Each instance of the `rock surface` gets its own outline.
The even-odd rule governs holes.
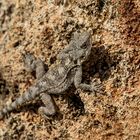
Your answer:
[[[92,53],[88,62],[84,66],[83,81],[88,83],[97,78],[101,79],[102,82],[105,87],[105,92],[101,95],[99,94],[95,95],[90,92],[79,91],[75,89],[68,91],[68,95],[57,96],[53,95],[60,110],[60,113],[53,117],[45,121],[37,112],[38,107],[42,104],[39,100],[33,101],[13,112],[6,118],[0,121],[0,139],[5,140],[12,139],[29,140],[72,140],[70,139],[77,140],[116,140],[120,139],[127,140],[136,140],[140,139],[140,40],[139,36],[140,30],[140,2],[137,0],[79,0],[78,2],[75,0],[67,1],[58,0],[50,1],[41,0],[37,1],[31,0],[12,0],[1,0],[0,3],[0,84],[0,107],[11,102],[20,95],[31,85],[35,82],[35,77],[32,75],[27,73],[24,69],[21,53],[25,51],[33,53],[36,57],[41,59],[46,62],[48,68],[56,63],[56,57],[59,51],[67,46],[74,31],[81,32],[87,30],[91,31],[92,35]]]

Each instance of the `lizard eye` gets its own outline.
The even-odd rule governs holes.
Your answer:
[[[85,57],[86,56],[81,56],[81,59],[84,59]]]
[[[85,42],[85,43],[81,45],[82,50],[83,49],[86,49],[87,47],[87,42]]]

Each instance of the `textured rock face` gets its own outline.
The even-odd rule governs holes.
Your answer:
[[[101,95],[95,95],[90,92],[79,91],[74,89],[69,91],[67,96],[53,96],[61,112],[54,117],[44,121],[37,112],[38,106],[43,103],[37,100],[31,103],[10,114],[10,117],[6,118],[0,122],[0,139],[74,139],[78,140],[107,139],[116,139],[135,140],[139,139],[140,113],[139,114],[140,102],[140,69],[140,45],[139,34],[140,30],[139,21],[140,18],[139,9],[140,2],[132,0],[117,1],[109,0],[79,0],[77,3],[75,0],[67,1],[48,1],[48,2],[41,0],[36,2],[32,0],[28,1],[18,1],[2,0],[0,3],[0,83],[0,109],[6,103],[8,104],[25,91],[35,80],[34,75],[28,74],[24,69],[21,53],[25,51],[30,52],[47,63],[49,67],[56,63],[56,56],[63,48],[67,46],[74,31],[83,32],[81,31],[90,30],[92,34],[92,53],[88,62],[83,65],[83,69],[84,73],[83,78],[83,82],[91,83],[95,78],[101,80],[105,87],[105,93]]]

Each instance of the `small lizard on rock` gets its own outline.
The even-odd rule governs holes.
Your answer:
[[[73,82],[75,86],[75,87],[83,90],[87,90],[97,92],[101,91],[100,90],[100,85],[90,85],[83,83],[81,83],[82,77],[82,65],[84,61],[86,61],[91,52],[92,43],[91,42],[91,34],[88,32],[78,33],[76,32],[70,42],[68,47],[62,50],[58,55],[58,59],[60,63],[46,72],[45,73],[44,63],[39,59],[40,60],[35,59],[35,57],[29,53],[24,55],[25,66],[27,67],[29,71],[35,71],[36,73],[37,81],[33,86],[29,87],[29,89],[13,102],[9,105],[3,108],[0,112],[0,117],[1,119],[8,113],[22,105],[26,102],[34,99],[40,95],[41,99],[45,106],[39,108],[39,112],[44,115],[48,116],[56,114],[56,106],[51,94],[62,94],[70,87]]]

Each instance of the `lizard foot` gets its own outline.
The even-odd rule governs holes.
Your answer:
[[[104,87],[100,81],[96,81],[96,83],[94,79],[92,86],[91,87],[91,91],[95,93],[104,93],[105,88]]]
[[[56,110],[54,109],[55,110],[50,110],[46,107],[40,107],[38,110],[39,114],[46,119],[47,119],[51,116],[54,116],[56,114]]]

